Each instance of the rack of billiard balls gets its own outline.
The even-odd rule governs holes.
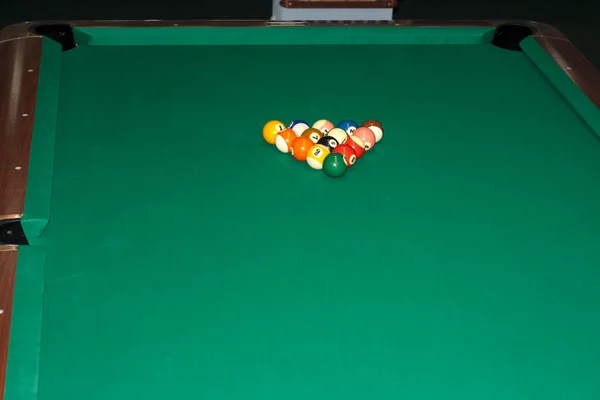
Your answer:
[[[360,126],[352,120],[342,120],[335,126],[328,120],[318,120],[311,126],[304,120],[294,120],[287,128],[281,121],[273,120],[266,123],[263,128],[263,137],[266,142],[276,147],[280,152],[289,153],[296,159],[300,161],[306,161],[311,168],[324,171],[327,176],[335,178],[343,176],[349,168],[367,152],[371,150],[383,137],[384,130],[382,124],[375,120],[367,120]]]

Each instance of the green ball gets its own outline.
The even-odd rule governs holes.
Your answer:
[[[325,159],[323,163],[323,170],[326,175],[333,178],[338,178],[344,175],[348,168],[341,153],[330,153]]]

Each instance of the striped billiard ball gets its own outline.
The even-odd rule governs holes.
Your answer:
[[[343,129],[339,128],[335,128],[328,132],[326,136],[335,138],[339,144],[344,144],[346,141],[349,135]]]
[[[365,151],[370,151],[368,150],[372,149],[376,142],[376,137],[373,131],[370,129],[366,127],[360,127],[355,131],[354,135],[351,136],[355,137],[359,137],[363,140],[364,144],[364,147]]]
[[[359,159],[363,156],[365,152],[364,143],[360,137],[353,135],[352,136],[351,135],[346,143],[346,144],[350,146],[355,151],[357,160]]]
[[[357,159],[355,150],[348,144],[341,144],[335,148],[332,152],[333,153],[338,153],[342,155],[349,169],[355,163]]]
[[[307,122],[302,120],[294,120],[289,126],[289,128],[293,130],[295,133],[297,137],[301,136],[304,131],[309,128],[309,126]]]
[[[318,129],[322,134],[326,135],[330,130],[334,128],[334,125],[328,120],[317,120],[312,126],[312,128]]]
[[[323,163],[325,159],[331,152],[324,146],[320,144],[314,144],[310,149],[307,156],[306,160],[309,166],[314,169],[319,169],[319,170],[323,168]]]
[[[284,153],[290,153],[291,149],[292,143],[297,137],[295,133],[292,129],[288,128],[278,134],[275,139],[275,145],[278,150]]]

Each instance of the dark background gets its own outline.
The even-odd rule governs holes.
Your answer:
[[[523,19],[544,22],[555,26],[561,31],[600,69],[600,0],[502,0],[401,0],[395,19]],[[56,19],[66,20],[79,19],[270,19],[272,0],[164,0],[160,3],[144,2],[137,0],[122,0],[117,4],[111,4],[104,0],[86,1],[64,0],[45,1],[37,0],[0,0],[0,26],[25,21]]]

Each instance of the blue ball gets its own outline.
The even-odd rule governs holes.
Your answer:
[[[337,127],[343,129],[348,135],[352,135],[358,127],[357,123],[351,120],[343,120],[338,123]]]

